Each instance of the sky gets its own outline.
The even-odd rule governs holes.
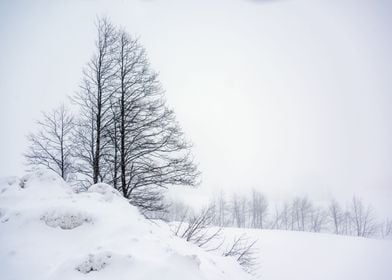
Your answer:
[[[98,16],[106,16],[138,38],[146,48],[153,68],[160,73],[160,80],[166,92],[168,105],[173,108],[187,136],[194,143],[194,153],[202,174],[202,182],[197,192],[202,196],[220,189],[243,192],[255,187],[274,199],[283,199],[289,196],[306,195],[320,201],[334,197],[347,201],[354,193],[372,203],[377,207],[392,214],[392,78],[392,43],[390,35],[392,4],[386,0],[168,0],[64,1],[8,1],[0,0],[0,177],[25,174],[22,154],[27,148],[26,135],[35,129],[41,112],[57,106],[78,90],[82,75],[82,69],[94,51],[95,29],[94,22]]]

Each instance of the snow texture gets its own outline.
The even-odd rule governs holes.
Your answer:
[[[243,234],[252,240],[257,239],[256,248],[256,260],[258,264],[255,274],[258,279],[267,280],[347,280],[351,279],[360,280],[392,280],[392,240],[380,240],[349,236],[343,236],[331,234],[290,231],[226,228],[223,233],[227,242]]]
[[[156,224],[147,220],[116,191],[106,184],[94,184],[86,192],[76,193],[56,174],[39,171],[19,179],[14,177],[0,180],[0,280],[69,280],[90,279],[99,280],[103,279],[130,280],[164,279],[177,280],[181,279],[194,280],[209,279],[214,280],[251,279],[234,260],[209,253],[173,235],[165,224]]]
[[[246,233],[249,238],[258,239],[256,258],[259,264],[253,276],[246,274],[232,258],[218,256],[219,252],[209,253],[172,235],[167,224],[148,221],[116,191],[106,184],[94,184],[86,192],[76,193],[60,178],[54,174],[40,171],[20,179],[13,177],[0,180],[0,280],[81,280],[85,279],[148,280],[152,279],[169,280],[246,280],[254,278],[265,280],[345,280],[349,279],[364,280],[392,280],[392,240],[378,240],[314,233],[228,228],[224,229],[225,241],[229,244],[234,238]]]
[[[62,229],[73,229],[85,223],[92,223],[92,220],[87,213],[78,212],[73,209],[58,209],[54,208],[49,210],[43,215],[41,219],[49,226],[54,228],[58,227]]]

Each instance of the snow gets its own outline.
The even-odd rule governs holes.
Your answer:
[[[232,258],[220,256],[216,253],[207,252],[173,235],[166,224],[148,221],[116,191],[106,184],[95,184],[85,192],[77,193],[55,174],[40,171],[21,178],[12,177],[0,180],[0,280],[42,280],[117,279],[164,279],[177,280],[181,279],[194,280],[206,279],[217,280],[242,280],[253,279]],[[254,278],[266,280],[345,280],[349,279],[364,280],[392,280],[392,240],[377,240],[315,233],[293,232],[247,229],[226,228],[223,232],[227,242],[245,233],[252,239],[259,239],[256,244],[258,265]]]
[[[76,193],[60,178],[55,174],[39,171],[19,179],[14,177],[0,180],[0,280],[49,279],[63,280],[94,279],[169,279],[173,280],[186,278],[190,280],[209,279],[251,279],[234,260],[209,253],[176,237],[165,227],[147,220],[118,193],[106,184],[97,184],[90,187],[86,192]]]
[[[226,228],[224,232],[226,240],[231,240],[236,236],[244,234],[251,240],[258,240],[255,245],[257,254],[256,259],[259,264],[256,271],[257,278],[265,280],[280,280],[284,279],[297,280],[345,280],[349,279],[362,280],[392,280],[392,240],[380,240],[320,233],[298,232],[291,231],[269,230]]]

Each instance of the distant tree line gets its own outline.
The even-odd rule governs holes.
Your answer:
[[[76,108],[75,114],[63,106],[48,113],[44,113],[43,120],[39,122],[38,131],[27,136],[30,144],[25,156],[28,165],[33,169],[43,166],[56,172],[67,181],[86,187],[92,184],[103,182],[113,185],[124,197],[144,211],[159,211],[165,208],[162,198],[162,190],[169,185],[197,185],[199,172],[191,154],[191,145],[185,138],[172,110],[167,107],[162,88],[159,82],[157,73],[151,69],[145,50],[138,40],[132,37],[125,31],[117,28],[105,18],[97,20],[97,38],[95,44],[95,52],[84,69],[80,89],[71,99]]]
[[[332,233],[342,235],[351,235],[363,237],[392,238],[392,219],[386,219],[380,222],[376,217],[372,206],[365,204],[363,200],[354,196],[350,202],[343,206],[334,199],[322,206],[317,205],[306,197],[296,197],[279,204],[271,205],[265,195],[258,191],[254,190],[248,195],[242,195],[235,193],[228,197],[223,191],[214,197],[208,207],[211,224],[218,227],[230,227],[286,230],[296,231],[319,232]],[[196,212],[178,200],[171,203],[169,213],[164,217],[171,221],[182,221],[185,214]]]

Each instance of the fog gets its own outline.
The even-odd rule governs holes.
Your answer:
[[[97,16],[105,15],[139,38],[146,48],[154,69],[158,71],[170,106],[174,109],[187,136],[194,144],[194,154],[203,174],[199,192],[203,195],[220,189],[240,191],[256,188],[276,199],[305,194],[316,200],[326,200],[333,196],[343,200],[348,199],[355,193],[384,211],[392,212],[392,145],[392,76],[390,27],[392,3],[381,0],[333,0],[326,1],[304,0],[257,1],[237,0],[197,1],[163,0],[127,1],[65,1],[1,1],[0,6],[0,132],[0,176],[23,175],[25,168],[22,154],[26,147],[26,134],[35,128],[34,122],[40,115],[40,111],[54,107],[78,90],[83,67],[92,53],[95,36],[94,22]]]

